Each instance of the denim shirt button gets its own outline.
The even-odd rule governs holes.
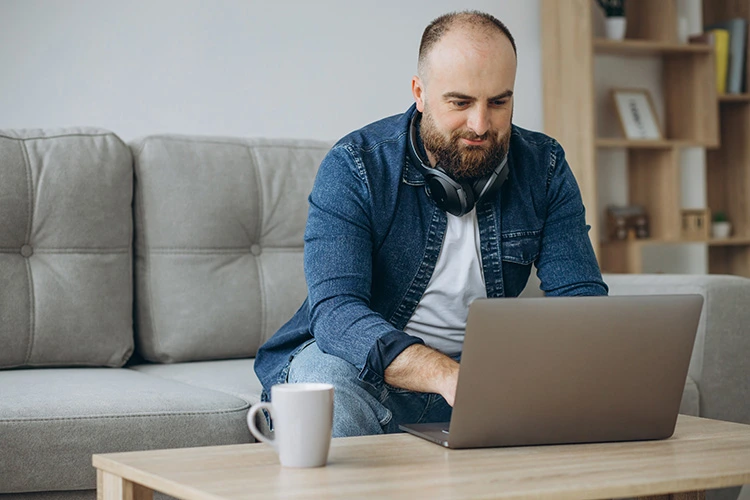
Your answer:
[[[250,252],[255,256],[259,256],[262,252],[261,246],[257,244],[253,244],[250,249]]]

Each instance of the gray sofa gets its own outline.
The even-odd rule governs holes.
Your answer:
[[[302,237],[307,209],[307,198],[317,167],[331,144],[325,142],[162,135],[146,137],[126,144],[112,132],[87,127],[61,130],[0,130],[0,476],[0,499],[94,499],[95,473],[90,464],[92,453],[250,442],[245,420],[248,407],[259,399],[260,386],[253,372],[253,358],[259,346],[295,311],[306,295],[302,267]],[[725,276],[632,276],[606,275],[613,294],[652,293],[701,293],[706,299],[683,401],[683,413],[750,423],[750,310],[750,279]]]

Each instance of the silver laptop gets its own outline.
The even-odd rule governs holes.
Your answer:
[[[663,439],[673,435],[703,302],[701,295],[651,295],[635,296],[477,299],[470,306],[455,400],[450,423],[401,425],[401,429],[450,448],[468,448]]]

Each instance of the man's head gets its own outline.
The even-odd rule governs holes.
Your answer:
[[[412,89],[418,110],[423,113],[420,132],[431,163],[437,164],[457,179],[481,178],[498,165],[507,151],[510,138],[516,68],[516,48],[512,36],[504,24],[489,14],[472,11],[447,14],[434,20],[424,31],[419,51],[418,74],[412,80]]]

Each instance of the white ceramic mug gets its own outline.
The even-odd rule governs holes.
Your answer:
[[[332,385],[319,383],[296,383],[294,384],[279,384],[271,387],[271,402],[264,402],[253,405],[247,415],[248,427],[257,440],[270,444],[275,449],[283,466],[292,467],[318,467],[326,464],[332,435],[334,389]],[[262,409],[268,410],[273,421],[274,437],[270,438],[261,433],[255,423],[255,415]]]

